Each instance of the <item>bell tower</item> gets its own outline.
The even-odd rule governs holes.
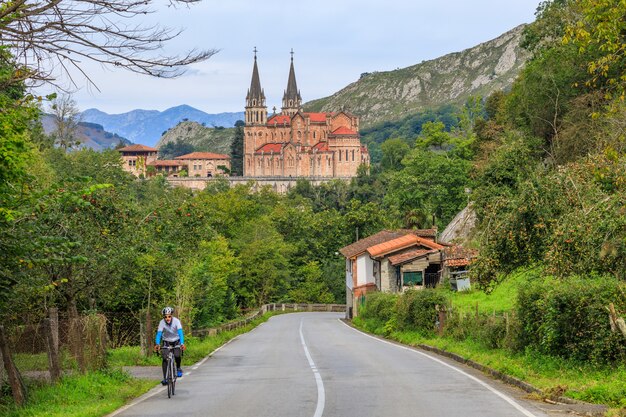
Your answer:
[[[267,121],[267,108],[265,102],[265,97],[263,89],[261,87],[257,63],[257,55],[256,57],[257,50],[255,46],[254,51],[254,63],[251,84],[246,97],[245,116],[245,124],[248,126],[261,125],[265,125]]]
[[[288,81],[287,89],[285,90],[282,102],[282,114],[292,116],[296,113],[301,110],[301,105],[302,99],[296,83],[295,73],[293,61],[293,55],[294,53],[292,48],[291,53],[291,62],[289,74]]]

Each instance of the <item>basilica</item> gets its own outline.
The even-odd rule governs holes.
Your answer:
[[[251,84],[246,97],[244,137],[244,177],[281,177],[338,178],[350,178],[356,176],[358,167],[363,164],[369,166],[370,159],[367,148],[360,142],[358,117],[342,110],[334,112],[314,113],[303,111],[301,95],[297,87],[292,53],[287,86],[283,96],[281,112],[268,115],[265,95],[261,85],[255,49],[254,61]]]

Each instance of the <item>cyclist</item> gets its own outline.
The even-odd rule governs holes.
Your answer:
[[[167,349],[161,349],[161,341],[163,338],[163,346],[168,347],[172,347],[179,344],[180,348],[174,349],[174,354],[177,370],[177,376],[180,377],[183,375],[183,371],[181,367],[181,348],[184,352],[186,348],[184,344],[184,337],[182,325],[179,319],[172,316],[174,309],[168,306],[161,310],[163,318],[159,324],[156,336],[155,345],[155,351],[161,350],[162,359],[163,378],[162,382],[163,386],[167,384],[166,378],[167,364]]]

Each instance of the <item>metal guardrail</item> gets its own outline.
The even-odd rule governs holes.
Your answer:
[[[318,312],[346,312],[346,305],[340,304],[312,304],[290,303],[273,303],[264,305],[258,310],[244,319],[235,322],[227,323],[217,327],[211,328],[192,330],[192,335],[195,336],[200,337],[216,335],[224,331],[227,331],[242,327],[248,324],[253,320],[269,311]]]

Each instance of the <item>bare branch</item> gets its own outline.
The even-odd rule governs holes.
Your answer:
[[[155,0],[59,0],[47,1],[25,0],[8,0],[0,2],[0,46],[9,49],[31,81],[55,83],[54,70],[58,69],[67,76],[69,68],[75,67],[84,74],[89,82],[93,84],[92,80],[80,69],[85,59],[126,69],[136,73],[166,78],[176,77],[184,73],[184,66],[206,60],[219,51],[214,49],[204,50],[191,50],[176,56],[166,56],[156,53],[168,42],[180,35],[181,31],[157,25],[146,26],[134,23],[141,17],[154,12]],[[167,0],[170,6],[182,5],[188,7],[200,0]]]

